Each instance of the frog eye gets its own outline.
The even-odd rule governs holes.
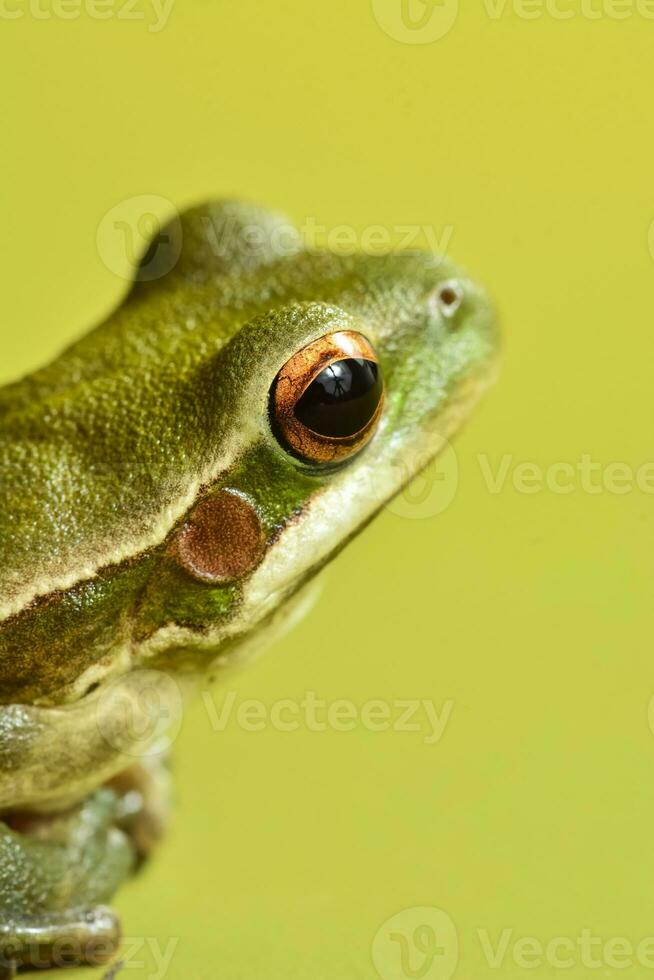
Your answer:
[[[295,354],[278,373],[270,390],[269,407],[272,430],[283,448],[306,462],[317,464],[331,464],[343,461],[362,449],[374,433],[382,411],[384,390],[381,367],[374,349],[364,336],[354,331],[342,331],[323,336]]]

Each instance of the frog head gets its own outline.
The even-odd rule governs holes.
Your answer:
[[[155,668],[184,678],[229,662],[282,621],[304,585],[430,461],[458,427],[492,376],[497,346],[495,319],[484,291],[443,257],[421,252],[343,255],[307,248],[286,219],[248,204],[219,203],[192,209],[156,235],[120,308],[50,365],[0,392],[0,459],[4,505],[0,535],[0,702],[23,705],[31,717],[61,717],[61,733],[76,711],[74,731],[95,743],[90,719],[108,682],[133,686],[139,670]],[[120,767],[115,755],[96,745],[92,769],[96,781]],[[34,803],[34,779],[20,801]],[[38,793],[55,795],[44,774]]]

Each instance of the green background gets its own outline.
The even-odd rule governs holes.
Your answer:
[[[307,619],[260,661],[211,692],[218,706],[227,692],[271,704],[313,691],[324,700],[421,699],[454,704],[441,741],[425,745],[425,732],[247,731],[233,723],[215,732],[201,701],[186,715],[174,750],[178,807],[175,829],[156,859],[118,898],[128,936],[175,947],[167,978],[373,979],[373,937],[399,911],[426,906],[444,910],[457,930],[460,951],[456,977],[647,976],[654,971],[635,962],[620,971],[604,953],[596,970],[586,966],[526,968],[512,956],[517,937],[578,939],[585,927],[604,940],[654,936],[654,744],[647,713],[654,686],[651,643],[652,486],[617,485],[611,464],[625,463],[627,476],[654,458],[652,431],[653,260],[647,240],[654,213],[652,114],[654,23],[634,6],[564,2],[569,19],[535,11],[468,0],[447,35],[424,45],[381,28],[397,22],[399,1],[346,0],[310,4],[303,0],[177,0],[165,28],[154,34],[143,20],[24,16],[0,20],[0,73],[3,95],[0,177],[3,382],[41,363],[113,307],[125,290],[118,245],[95,236],[107,211],[126,199],[153,194],[181,207],[206,197],[237,194],[328,226],[423,225],[451,235],[447,251],[487,284],[501,311],[505,351],[501,379],[443,463],[359,538],[329,571],[319,604]],[[591,488],[577,475],[568,494],[513,478],[519,465],[579,464],[585,456],[600,465]],[[491,969],[478,930],[497,943],[503,930],[514,930],[502,965]],[[153,956],[132,942],[131,977],[156,976]],[[425,976],[444,980],[457,964],[445,929],[445,951]],[[492,492],[489,479],[505,460],[506,480]],[[390,958],[383,980],[408,976]]]

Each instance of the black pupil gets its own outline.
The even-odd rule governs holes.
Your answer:
[[[298,420],[315,433],[328,437],[350,437],[362,430],[372,419],[379,405],[383,388],[382,374],[378,364],[370,360],[349,358],[334,362],[322,371],[307,388],[296,404],[295,415]]]

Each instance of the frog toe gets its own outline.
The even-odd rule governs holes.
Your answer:
[[[0,980],[14,977],[19,969],[30,970],[87,965],[100,966],[109,962],[117,953],[120,941],[120,924],[117,915],[105,905],[63,913],[7,920],[0,924]]]

